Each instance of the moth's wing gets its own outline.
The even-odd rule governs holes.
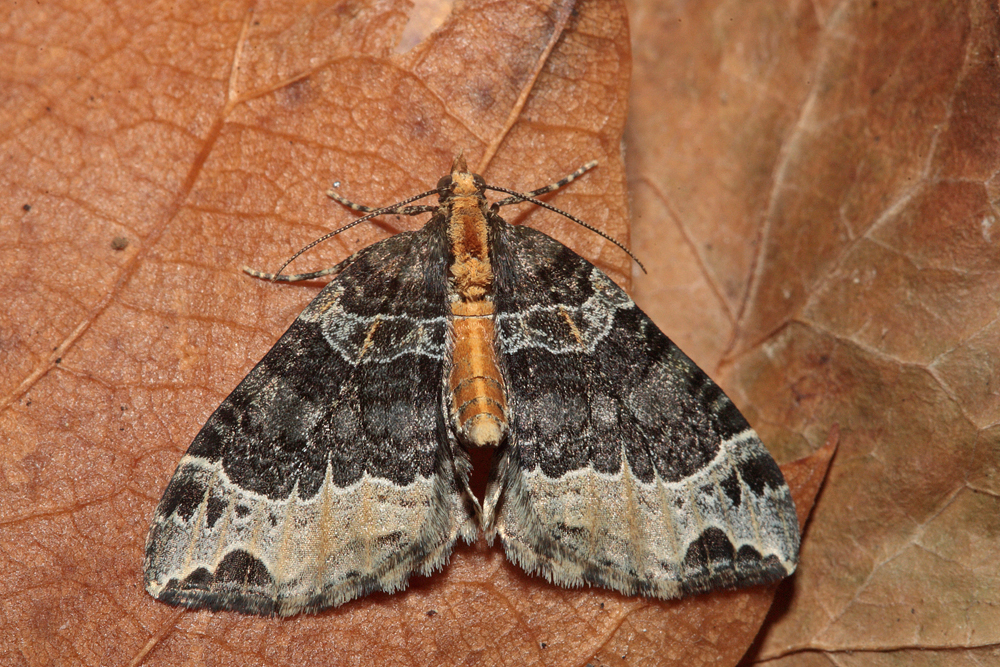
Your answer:
[[[499,534],[509,558],[526,570],[563,586],[596,585],[632,594],[665,598],[774,581],[792,573],[797,563],[800,536],[793,502],[780,470],[745,419],[715,383],[682,353],[608,276],[564,246],[537,231],[500,222],[493,225],[494,296],[497,315],[497,345],[510,413],[508,443],[498,454],[487,492],[483,521],[488,537]]]
[[[421,231],[396,235],[353,256],[260,362],[211,416],[181,461],[155,513],[146,546],[146,589],[159,600],[186,606],[285,615],[337,605],[370,592],[401,590],[412,573],[428,574],[443,565],[459,536],[471,542],[477,529],[462,494],[469,464],[453,455],[441,404],[448,324],[445,316],[446,248],[441,226],[433,221]]]

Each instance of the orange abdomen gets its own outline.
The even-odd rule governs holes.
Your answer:
[[[494,339],[493,307],[490,301],[483,300],[472,302],[456,302],[452,304],[454,343],[452,357],[453,363],[450,379],[450,389],[452,393],[452,413],[460,439],[466,444],[474,446],[495,446],[499,444],[507,430],[506,405],[503,382],[496,363]]]

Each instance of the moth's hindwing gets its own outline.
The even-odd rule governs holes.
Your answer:
[[[335,605],[376,590],[390,592],[402,589],[412,573],[428,574],[444,564],[458,536],[471,541],[476,533],[472,511],[461,491],[469,463],[452,452],[442,405],[442,379],[447,364],[446,247],[440,221],[433,221],[421,231],[396,235],[349,258],[336,278],[319,294],[265,357],[211,416],[181,461],[157,509],[146,544],[146,588],[154,597],[172,604],[264,614],[288,615]]]
[[[496,218],[491,222],[498,357],[505,380],[510,416],[509,438],[496,460],[483,511],[487,537],[499,534],[508,557],[526,570],[563,586],[597,585],[632,594],[669,598],[711,590],[771,582],[790,574],[796,566],[800,537],[793,502],[780,470],[748,423],[716,384],[683,354],[605,274],[558,242],[530,228],[511,226]]]

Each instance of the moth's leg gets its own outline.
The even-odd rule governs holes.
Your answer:
[[[438,206],[426,205],[421,205],[417,206],[409,206],[386,210],[385,214],[392,215],[404,215],[411,216],[429,212],[433,212],[437,210]]]
[[[338,274],[356,257],[352,255],[336,265],[332,267],[313,272],[300,274],[277,274],[256,270],[246,266],[242,266],[242,270],[249,275],[256,278],[276,282],[297,282],[311,280],[325,276]]]
[[[512,195],[496,202],[490,207],[493,212],[497,211],[503,206],[524,201],[528,201],[539,206],[560,214],[606,239],[620,248],[630,256],[645,274],[645,268],[635,255],[620,242],[609,236],[605,233],[580,219],[535,197],[542,194],[558,189],[575,180],[598,164],[592,160],[576,171],[562,179],[542,188],[533,191],[529,193],[521,193],[502,187],[486,185],[485,189],[505,193]]]
[[[356,203],[337,194],[333,188],[331,188],[326,193],[327,196],[346,207],[359,212],[367,213],[374,212],[377,208]]]
[[[337,266],[313,272],[300,274],[277,274],[256,270],[246,266],[242,266],[242,271],[253,277],[274,282],[295,282],[311,280],[322,277],[339,273],[343,264],[338,264]]]
[[[407,206],[395,208],[376,208],[356,203],[341,196],[332,189],[326,192],[327,196],[344,206],[353,210],[364,213],[373,213],[380,210],[381,214],[390,215],[415,215],[436,210],[436,206],[423,205],[417,206]]]
[[[548,185],[533,191],[524,194],[523,198],[519,196],[514,196],[508,197],[497,202],[493,205],[500,207],[521,201],[525,198],[534,198],[540,195],[548,193],[563,187],[574,181],[597,165],[597,161],[591,161],[584,165],[576,171],[561,179]]]

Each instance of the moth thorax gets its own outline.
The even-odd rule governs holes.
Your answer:
[[[452,284],[462,301],[477,301],[484,298],[491,291],[493,276],[489,255],[488,234],[488,226],[483,210],[483,200],[474,196],[455,196],[451,202],[448,223],[448,235],[452,258],[449,268]]]
[[[454,345],[450,380],[452,416],[460,441],[471,446],[497,446],[506,434],[507,427],[505,391],[496,361],[494,339],[493,304],[488,299],[470,302],[456,301],[452,303]]]

